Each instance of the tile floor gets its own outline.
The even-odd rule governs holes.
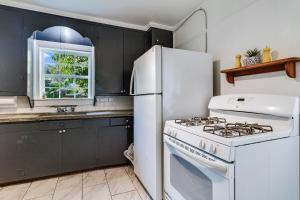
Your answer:
[[[128,166],[117,167],[98,170],[64,176],[41,180],[33,182],[14,185],[0,188],[0,199],[3,200],[151,200],[134,174],[132,165]]]

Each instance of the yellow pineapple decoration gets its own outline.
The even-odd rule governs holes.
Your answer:
[[[235,66],[236,68],[240,68],[241,66],[241,55],[239,54],[237,54],[235,58]]]
[[[263,50],[263,62],[262,60],[263,63],[270,62],[272,60],[271,56],[271,52],[270,54],[271,50],[270,47],[266,46]]]

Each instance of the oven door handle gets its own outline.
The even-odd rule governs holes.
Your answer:
[[[167,139],[164,139],[164,142],[175,149],[176,150],[177,150],[201,164],[204,165],[209,168],[214,169],[223,173],[226,173],[228,170],[227,165],[221,161],[215,160],[210,160],[206,158],[204,158],[200,156],[196,155],[193,153],[173,143]]]

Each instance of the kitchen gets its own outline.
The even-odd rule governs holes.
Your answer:
[[[89,6],[81,0],[64,2],[56,1],[27,0],[23,1],[0,1],[0,56],[1,60],[0,89],[0,159],[0,199],[125,199],[228,199],[233,200],[264,199],[299,199],[299,101],[299,77],[298,73],[300,40],[298,36],[299,24],[299,2],[295,0],[284,1],[258,0],[234,1],[213,0],[193,1],[156,1],[137,3],[130,0],[122,5],[117,2],[91,1]],[[140,91],[138,83],[145,83],[150,76],[139,76],[138,63],[150,51],[159,52],[152,60],[159,61],[159,56],[171,60],[161,65],[161,76],[162,84],[173,77],[169,89],[151,92],[162,96],[161,106],[155,102],[155,111],[150,102],[137,106],[141,95],[131,96]],[[218,136],[210,136],[203,132],[203,123],[221,124],[224,117],[228,122],[255,123],[268,126],[263,128],[272,137],[246,136],[231,139]],[[253,70],[239,72],[246,68],[234,68],[237,54],[241,55],[243,66],[246,50],[258,48],[262,53],[269,46],[272,61],[290,58],[272,68],[268,65],[260,75]],[[145,114],[159,114],[160,108],[174,111],[165,127],[161,118],[156,117],[157,135],[144,141],[146,131],[137,133],[140,124],[150,125],[154,120],[146,121]],[[189,150],[200,153],[191,159],[187,159],[186,153],[172,166],[172,143],[182,145],[190,144]],[[201,154],[215,161],[216,169],[202,170],[195,158]],[[46,60],[34,52],[39,48],[51,51],[40,51],[51,57],[54,53],[68,60],[69,64]],[[57,74],[53,63],[65,66],[80,67],[76,74]],[[123,153],[134,142],[134,168]],[[188,161],[190,170],[174,172],[181,176],[170,175],[173,168]],[[164,101],[168,91],[175,91],[176,97],[190,95],[195,98],[177,98],[173,101]],[[62,91],[61,85],[68,83],[71,87],[84,84],[76,92],[67,90],[57,93],[51,89]],[[54,49],[73,49],[76,60],[65,56],[64,51],[52,51]],[[209,109],[211,118],[220,117],[218,122],[195,118],[189,121],[184,120],[193,117],[207,117]],[[184,72],[170,69],[164,72],[168,63],[184,68]],[[191,69],[198,65],[202,67],[198,79],[192,77],[198,68]],[[150,172],[145,166],[153,167],[153,158],[158,161],[155,170]],[[50,69],[42,76],[38,68],[43,65]],[[189,95],[187,90],[172,90],[174,85],[191,89]],[[173,182],[188,177],[185,185]],[[181,64],[184,56],[190,56],[188,64]],[[268,144],[274,153],[266,152],[267,146],[258,145]],[[182,78],[185,74],[189,74],[191,82]],[[130,149],[124,154],[132,160]],[[221,150],[213,151],[215,142]],[[186,50],[197,51],[197,56],[191,54]],[[140,108],[147,109],[147,113],[138,112]],[[171,120],[183,120],[181,125]],[[203,139],[195,137],[197,130]],[[202,184],[197,177],[207,180]],[[274,184],[263,182],[272,179]],[[237,73],[249,73],[238,77]],[[147,151],[157,153],[148,156]],[[203,64],[206,59],[212,64]],[[224,162],[228,173],[224,173]],[[224,71],[233,68],[238,71]],[[209,98],[219,95],[223,98]],[[192,57],[199,60],[192,62]],[[59,81],[62,75],[64,82]],[[284,128],[291,131],[280,131]],[[251,162],[253,167],[246,166]],[[79,57],[88,61],[80,61]],[[231,106],[224,102],[232,102]],[[64,94],[63,100],[58,99]],[[190,186],[188,181],[195,183]]]

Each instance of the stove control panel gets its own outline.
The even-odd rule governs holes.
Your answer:
[[[230,162],[234,161],[234,152],[231,147],[221,144],[205,138],[203,138],[199,136],[185,131],[168,125],[166,125],[164,129],[164,134],[165,134],[172,137],[184,142],[197,148],[210,154],[222,159]]]

